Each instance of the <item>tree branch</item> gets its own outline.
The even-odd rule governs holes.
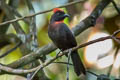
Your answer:
[[[23,69],[15,69],[2,65],[0,65],[0,70],[3,70],[0,72],[2,75],[2,71],[6,72],[12,74],[10,73],[15,74],[24,74],[32,72],[38,70],[36,69],[40,69],[40,70],[47,66],[48,65],[52,63],[57,59],[61,57],[69,52],[69,48],[68,50],[66,50],[62,52],[58,55],[52,58],[51,60],[47,61],[41,65],[38,66],[32,69],[27,70]],[[98,39],[90,41],[86,43],[79,45],[76,47],[72,48],[71,52],[72,51],[77,50],[78,49],[89,45],[97,42],[103,41],[109,39],[113,38],[111,36],[107,36],[107,37],[98,38]],[[30,55],[27,55],[23,57],[19,60],[21,60],[26,59],[27,61],[27,57]],[[36,55],[31,55],[34,56]]]
[[[0,22],[0,26],[7,24],[9,24],[20,20],[24,20],[22,19],[33,17],[37,15],[46,13],[52,11],[54,9],[51,9],[44,11],[33,14],[19,18],[8,21],[1,23]],[[81,0],[77,1],[71,2],[61,6],[59,6],[59,8],[60,8],[72,5],[79,3],[84,2],[84,0]],[[57,8],[58,8],[58,7],[57,7]]]
[[[91,15],[82,21],[77,25],[76,24],[75,28],[72,29],[75,35],[78,35],[79,34],[93,25],[94,22],[95,24],[95,21],[100,15],[103,10],[112,0],[102,0],[96,7],[91,14]],[[9,66],[15,68],[17,68],[25,65],[32,62],[33,61],[34,61],[40,57],[38,56],[46,55],[50,53],[51,52],[56,49],[55,45],[51,43],[47,45],[46,45],[41,48],[40,48],[34,52],[31,53],[26,56],[25,56],[18,60],[8,65]],[[50,10],[46,11],[47,12],[52,10]],[[46,12],[41,12],[41,13],[45,13]]]
[[[1,7],[3,11],[4,11],[8,18],[9,19],[15,19],[14,14],[13,16],[12,12],[9,7],[5,2],[4,0],[1,0],[1,6],[3,7]],[[24,34],[24,32],[21,27],[17,22],[13,22],[13,25],[15,29],[18,34]]]
[[[19,38],[14,34],[2,34],[4,35],[0,35],[0,49],[9,44],[15,44],[21,42]]]
[[[102,0],[96,7],[91,14],[91,15],[82,21],[72,29],[75,35],[81,34],[80,33],[94,25],[95,25],[96,21],[96,20],[100,15],[104,9],[112,0]],[[46,45],[39,49],[35,52],[31,52],[33,53],[27,55],[23,57],[19,60],[18,60],[13,63],[8,65],[9,67],[16,68],[20,67],[32,62],[33,61],[37,60],[40,56],[49,54],[51,52],[57,48],[51,43],[47,45]],[[94,43],[108,39],[114,38],[110,36],[106,36],[108,37],[103,37],[89,42],[84,44],[82,44],[72,49],[72,51],[76,49],[81,48]],[[54,61],[58,58],[62,56],[68,52],[67,50],[65,51],[56,57],[55,57],[52,59],[44,63],[43,66],[40,66],[41,69],[46,66],[53,62]],[[45,11],[42,12],[27,16],[17,19],[12,20],[14,21],[11,20],[11,22],[8,22],[0,24],[1,25],[2,25],[10,23],[26,18],[34,16],[38,14],[40,14],[51,11],[53,9]],[[70,5],[70,2],[69,4],[62,6],[59,7],[64,7]],[[35,70],[37,69],[32,69]],[[71,4],[73,4],[72,2]],[[75,2],[74,3],[75,5]],[[27,71],[26,72],[27,74]]]
[[[31,51],[35,51],[38,46],[37,39],[37,34],[36,21],[36,16],[34,16],[30,18],[31,24],[30,22],[30,26],[29,30],[30,28],[30,33],[32,37],[31,36],[31,41],[29,38],[30,44],[31,49],[30,47]],[[26,2],[28,6],[30,14],[35,14],[35,12],[34,8],[32,4],[32,1],[30,0],[26,0]]]
[[[101,14],[104,9],[112,0],[101,0],[101,2],[99,2],[99,3],[89,16],[78,24],[72,29],[76,37],[76,35],[78,35],[85,30],[91,27],[92,25],[93,27],[96,23],[96,20]]]
[[[8,2],[9,7],[10,7],[15,10],[16,10],[16,9],[18,6],[19,0],[9,0],[9,4]],[[0,35],[5,34],[8,29],[8,28],[10,24],[6,24],[6,25],[0,27]],[[0,9],[0,14],[2,14],[2,20],[1,18],[2,22],[8,21],[9,20],[2,9]],[[1,0],[0,2],[0,7],[1,5]]]
[[[114,0],[112,2],[112,3],[119,15],[120,15],[120,10],[117,6]]]
[[[24,74],[29,73],[35,71],[39,69],[40,70],[52,63],[57,59],[61,57],[69,52],[69,48],[68,50],[66,50],[62,52],[58,55],[49,60],[42,64],[34,68],[28,70],[20,69],[15,69],[2,65],[0,65],[1,74],[0,72],[1,75],[3,70],[4,74],[6,72],[12,74],[10,73],[15,74]],[[104,37],[99,38],[95,40],[90,41],[83,44],[77,46],[73,48],[71,48],[71,51],[74,51],[80,48],[82,48],[91,44],[102,41],[109,39],[114,39],[113,36],[114,34],[114,37],[117,39],[115,36],[118,35],[116,34],[120,32],[120,30],[119,30],[117,31],[114,33],[113,32],[113,35]],[[27,57],[30,55],[27,55],[22,58],[21,59],[21,60],[26,59],[27,61]],[[33,56],[35,56],[34,54]]]

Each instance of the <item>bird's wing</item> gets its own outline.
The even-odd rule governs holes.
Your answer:
[[[70,48],[77,46],[77,43],[75,37],[71,31],[66,24],[62,24],[64,25],[64,29],[66,34],[66,37],[68,41],[67,41]]]

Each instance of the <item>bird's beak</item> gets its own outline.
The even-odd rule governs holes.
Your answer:
[[[68,14],[64,14],[64,17],[69,17],[69,15]]]

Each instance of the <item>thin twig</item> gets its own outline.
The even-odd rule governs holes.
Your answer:
[[[114,54],[114,62],[116,58],[116,56],[118,53],[120,47],[118,45]],[[107,74],[109,77],[112,71],[113,65],[113,64],[112,64],[109,69]]]
[[[15,47],[9,50],[1,55],[0,54],[0,58],[2,58],[6,56],[10,53],[18,48],[22,43],[23,42],[18,42],[15,46]]]
[[[112,37],[110,36],[105,36],[107,37],[102,37],[88,42],[86,43],[84,43],[78,46],[73,48],[73,50],[77,50],[76,49],[84,47],[94,43],[100,42],[108,39],[112,39]]]
[[[96,22],[96,20],[101,14],[104,9],[112,0],[101,0],[100,2],[93,11],[90,15],[90,16],[78,23],[72,30],[74,32],[75,36],[79,35],[79,34],[92,26],[96,24],[92,24]],[[18,60],[10,64],[7,65],[14,68],[18,68],[30,63],[38,59],[40,57],[38,56],[48,55],[49,54],[56,49],[58,48],[54,45],[55,44],[50,43],[49,44],[42,47],[37,50],[35,51],[37,52],[32,52]],[[108,39],[109,38],[110,40],[111,38],[111,36],[107,36],[109,37],[107,38],[102,40],[102,41]],[[83,47],[86,45],[82,45]]]
[[[22,17],[22,15],[15,9],[10,6],[9,6],[12,12],[18,17]],[[29,24],[30,22],[30,20],[24,19],[23,19],[25,23]]]
[[[67,65],[68,64],[72,66],[74,65],[72,63],[64,62],[52,62],[55,63],[62,64],[66,64]]]
[[[70,58],[72,51],[70,49],[68,55],[68,60],[67,69],[66,76],[66,80],[69,80],[69,64]]]
[[[120,29],[116,31],[112,34],[112,36],[116,36],[120,31]]]
[[[40,69],[40,66],[33,74],[31,78],[29,79],[32,80],[33,80],[34,76],[37,74]],[[39,62],[40,64],[40,60],[38,60]],[[41,63],[41,65],[42,65],[42,64]]]
[[[33,62],[35,57],[35,59],[36,59],[40,58],[38,57],[43,55],[41,53],[44,53],[45,54],[44,50],[45,52],[46,50],[50,45],[51,46],[50,44],[49,46],[47,46],[41,48],[39,49],[43,51],[41,52],[40,53],[39,55],[36,51],[37,54],[34,53],[34,52],[23,57],[14,63],[7,65],[11,67],[12,67],[17,68],[26,64],[28,64],[29,57]],[[78,47],[76,47],[72,49],[76,49],[84,47],[97,42],[103,41],[109,39],[111,39],[111,36],[105,36],[107,37],[103,37],[92,41],[86,42],[88,43],[83,43],[83,44],[76,46]],[[50,50],[53,51],[55,49],[53,47],[55,46],[51,47],[50,48]],[[18,66],[17,63],[18,63],[22,64],[21,63],[23,64]],[[49,52],[51,51],[48,51],[48,53]],[[53,48],[53,49],[52,50],[52,48]],[[56,57],[57,57],[57,56],[56,55]],[[13,65],[14,65],[14,66],[13,67]],[[17,66],[18,67],[16,67],[16,66]]]
[[[30,18],[31,23],[30,24],[30,32],[34,34],[31,35],[35,35],[36,33],[36,17],[34,16]],[[34,8],[32,4],[32,1],[30,0],[26,0],[27,5],[28,5],[30,15],[31,14],[35,14],[35,12]]]
[[[10,8],[5,2],[5,0],[1,0],[2,9],[5,13],[7,15],[8,19],[15,19],[15,17],[12,13],[11,9]],[[22,34],[24,34],[25,33],[19,24],[19,23],[14,22],[13,25],[17,33]]]
[[[119,15],[120,15],[120,8],[118,8],[114,0],[112,2],[112,3]]]
[[[98,77],[98,75],[90,71],[85,71],[87,72],[97,77]]]
[[[0,22],[0,26],[7,24],[9,24],[20,20],[24,20],[22,19],[33,17],[37,15],[49,12],[53,10],[53,8],[48,10],[47,10],[33,14],[19,18],[8,21],[1,23]],[[81,0],[77,1],[71,2],[61,6],[55,8],[60,8],[72,5],[79,3],[84,2],[84,0]]]
[[[120,33],[120,29],[116,31],[111,35],[111,36],[113,40],[114,40],[118,43],[120,44],[120,42],[119,38],[116,37],[117,34]]]
[[[18,69],[12,69],[12,68],[0,65],[0,69],[7,72],[11,73],[20,74],[25,73],[23,74],[28,73],[38,70],[36,69],[42,69],[53,62],[57,59],[61,57],[69,52],[69,48],[68,50],[63,51],[63,53],[62,53],[57,56],[56,56],[52,59],[48,61],[47,61],[41,65],[32,69],[26,70],[20,69],[22,70]],[[103,41],[108,39],[112,39],[112,37],[111,36],[107,36],[105,37],[99,38],[95,40],[90,41],[86,43],[80,45],[76,47],[72,48],[72,52],[73,51],[80,48],[84,47],[97,42]]]
[[[69,48],[68,50],[66,50],[61,53],[57,56],[56,56],[52,59],[48,61],[47,61],[41,65],[32,69],[27,70],[21,69],[15,69],[8,67],[0,65],[0,69],[6,72],[8,72],[14,74],[24,74],[36,71],[37,69],[41,69],[40,70],[47,66],[48,65],[52,63],[57,59],[61,57],[69,52]],[[97,42],[103,41],[109,39],[111,39],[111,36],[108,36],[104,37],[94,40],[88,42],[77,46],[77,47],[72,48],[72,51],[76,50],[80,48],[84,47]],[[27,56],[28,56],[28,55],[27,54]],[[24,55],[24,57],[25,57],[25,56]],[[21,59],[22,59],[22,58],[21,57]]]

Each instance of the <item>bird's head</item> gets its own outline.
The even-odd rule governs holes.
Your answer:
[[[54,8],[53,10],[53,14],[51,18],[51,21],[53,21],[57,22],[62,21],[67,17],[69,17],[69,15],[64,12],[64,11],[59,8]]]

